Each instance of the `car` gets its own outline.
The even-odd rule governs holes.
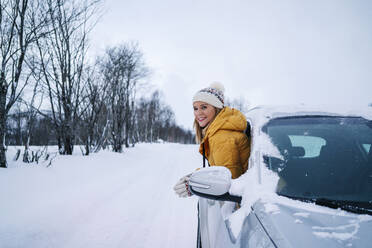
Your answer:
[[[207,248],[234,247],[372,247],[372,114],[370,108],[355,110],[349,112],[324,108],[294,107],[275,107],[261,106],[248,111],[246,115],[251,128],[251,152],[248,171],[237,179],[232,179],[229,170],[222,166],[214,166],[198,170],[191,175],[189,183],[190,191],[199,196],[198,207],[198,234],[197,247]]]

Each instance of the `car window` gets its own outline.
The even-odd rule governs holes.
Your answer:
[[[321,148],[321,147],[325,145],[326,143],[325,139],[324,139],[320,137],[304,135],[288,135],[291,142],[292,146],[297,147],[302,147],[304,150],[304,158],[310,158],[319,156]]]
[[[267,166],[278,174],[280,178],[276,192],[283,195],[309,199],[328,198],[340,200],[365,202],[370,205],[372,204],[372,154],[371,150],[372,138],[372,122],[362,118],[348,117],[307,116],[305,117],[277,118],[268,122],[262,130],[268,134],[272,142],[279,150],[283,158],[265,157],[264,160]]]
[[[363,148],[365,149],[366,153],[369,153],[371,149],[371,144],[362,144]]]

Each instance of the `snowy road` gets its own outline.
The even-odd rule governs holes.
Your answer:
[[[172,189],[178,178],[200,166],[201,160],[195,145],[161,144],[141,144],[120,154],[104,152],[87,157],[83,157],[78,155],[59,157],[50,168],[37,167],[0,169],[0,247],[108,247],[194,247],[196,242],[196,205],[197,201],[196,197],[185,199],[177,198]]]

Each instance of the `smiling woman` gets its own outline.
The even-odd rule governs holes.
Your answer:
[[[194,126],[196,133],[196,141],[200,144],[199,151],[203,156],[203,167],[206,166],[204,161],[208,161],[208,166],[223,166],[229,169],[234,180],[245,172],[248,168],[248,160],[250,153],[250,141],[244,132],[247,126],[247,121],[245,117],[240,111],[224,105],[224,87],[219,83],[213,83],[208,87],[200,90],[193,96],[194,122]],[[182,197],[192,196],[188,186],[189,175],[180,179],[174,188],[177,194]]]
[[[225,106],[224,99],[224,87],[219,83],[213,83],[208,87],[200,90],[193,96],[194,126],[196,133],[196,141],[200,144],[199,151],[203,156],[203,167],[205,167],[205,161],[208,160],[208,166],[222,166],[228,168],[230,172],[228,176],[234,179],[242,175],[248,168],[248,159],[250,155],[250,141],[248,137],[245,133],[247,126],[247,121],[245,116],[238,110]],[[189,185],[191,174],[188,174],[180,179],[174,187],[175,192],[181,197],[188,197],[193,195]],[[200,222],[198,222],[197,239],[197,247],[201,247]]]

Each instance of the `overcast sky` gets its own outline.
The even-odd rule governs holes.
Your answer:
[[[105,47],[129,41],[138,41],[147,63],[153,73],[149,81],[164,92],[164,101],[172,107],[176,116],[177,123],[187,128],[192,128],[193,117],[191,100],[194,93],[214,81],[220,81],[226,88],[225,95],[230,98],[245,97],[251,107],[263,104],[314,104],[367,105],[372,102],[372,1],[348,0],[284,0],[109,0],[104,3],[104,14],[92,33],[92,51],[97,54],[102,54]]]

